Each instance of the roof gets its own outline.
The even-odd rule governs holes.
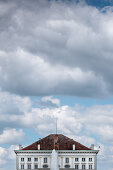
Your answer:
[[[65,136],[61,134],[51,134],[47,136],[46,137],[41,139],[30,145],[22,149],[23,150],[38,150],[38,144],[40,144],[40,150],[51,150],[55,149],[56,144],[59,147],[56,149],[61,150],[73,150],[73,145],[75,145],[75,149],[78,150],[91,150],[91,149],[81,144],[76,141]],[[55,139],[57,136],[57,143],[56,143]]]

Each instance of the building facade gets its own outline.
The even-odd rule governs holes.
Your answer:
[[[19,150],[15,150],[16,156],[16,169],[19,170],[23,169],[27,170],[31,169],[34,170],[38,169],[41,170],[46,169],[50,169],[51,161],[51,154],[53,149],[57,150],[59,162],[59,167],[61,170],[68,169],[73,170],[71,169],[76,169],[83,170],[83,169],[87,170],[91,169],[93,170],[97,170],[97,155],[99,151],[98,150],[94,150],[94,146],[93,145],[89,148],[63,135],[59,134],[52,134],[48,136],[24,148],[23,148],[20,146]]]

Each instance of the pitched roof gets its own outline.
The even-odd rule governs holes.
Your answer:
[[[40,150],[53,150],[55,147],[55,145],[59,145],[58,146],[58,150],[73,150],[73,144],[75,144],[76,151],[77,150],[91,150],[91,149],[75,141],[74,140],[67,137],[61,134],[51,134],[45,137],[46,138],[41,139],[30,145],[22,149],[23,150],[38,150],[38,144],[40,144]],[[57,144],[55,142],[55,138],[57,135]]]

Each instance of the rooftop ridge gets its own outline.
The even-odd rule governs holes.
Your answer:
[[[70,138],[62,134],[49,134],[49,135],[29,145],[23,148],[22,150],[38,150],[38,143],[40,146],[40,150],[53,150],[54,148],[54,137],[57,136],[58,136],[58,146],[59,144],[58,150],[73,150],[73,145],[75,144],[76,151],[77,150],[91,150],[91,149],[84,145],[78,142],[77,141]]]

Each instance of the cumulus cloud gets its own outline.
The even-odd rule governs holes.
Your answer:
[[[77,105],[74,107],[70,107],[67,105],[61,105],[59,100],[52,95],[66,95],[95,98],[108,97],[113,95],[113,69],[112,65],[113,61],[113,50],[112,46],[113,42],[113,7],[108,7],[101,9],[89,6],[84,3],[70,3],[42,0],[35,1],[27,0],[21,1],[13,0],[5,0],[7,1],[0,0],[0,38],[1,42],[0,47],[0,143],[15,143],[16,139],[22,139],[24,132],[20,129],[25,128],[30,128],[35,129],[38,135],[42,134],[55,133],[55,119],[58,118],[58,133],[62,133],[69,136],[82,143],[89,146],[93,143],[98,146],[101,146],[99,161],[103,163],[109,162],[109,168],[112,163],[113,148],[112,150],[113,140],[113,105],[95,106],[89,107],[85,107]],[[14,158],[11,153],[12,148],[6,149],[0,146],[0,169],[5,169],[1,164],[5,164],[10,160]],[[42,100],[35,101],[35,105],[29,97],[24,97],[24,95],[29,96],[43,96]],[[13,135],[12,139],[9,137],[11,132]],[[12,170],[14,168],[8,168]]]
[[[0,144],[19,144],[19,142],[21,142],[25,136],[25,135],[22,129],[17,130],[15,129],[7,129],[2,131],[4,132],[1,134],[0,135]]]
[[[10,168],[11,163],[14,165],[15,165],[13,161],[16,161],[14,150],[18,149],[19,148],[15,145],[11,145],[10,147],[6,149],[7,148],[0,147],[0,168],[1,170],[5,170],[6,169],[2,166],[7,163],[9,164],[9,170]],[[13,166],[12,166],[13,169],[15,167]]]
[[[23,97],[23,98],[18,95],[11,94],[7,92],[1,92],[0,90],[0,115],[2,116],[4,114],[22,114],[26,111],[29,111],[31,108],[32,104],[31,100],[27,97]]]
[[[14,128],[36,128],[38,133],[43,134],[54,133],[55,131],[55,120],[57,117],[58,121],[58,125],[59,133],[63,133],[68,135],[71,136],[76,135],[74,136],[79,136],[80,133],[82,137],[86,136],[88,136],[87,137],[91,135],[98,136],[98,141],[100,141],[100,143],[103,139],[104,141],[112,143],[112,139],[113,139],[112,135],[113,123],[113,105],[96,105],[89,107],[84,107],[80,105],[75,105],[74,107],[70,107],[67,105],[60,105],[60,101],[52,96],[50,96],[44,97],[38,101],[43,102],[47,104],[43,107],[36,106],[37,101],[38,100],[34,101],[35,105],[35,107],[33,107],[33,101],[28,97],[21,97],[17,95],[13,95],[8,93],[3,93],[2,91],[1,95],[1,99],[0,106],[1,110],[0,123],[1,130],[4,130],[1,135],[1,140],[8,136],[11,132],[14,134],[14,138],[18,137],[18,138],[23,136],[23,133],[20,129],[19,131]],[[4,100],[5,102],[7,107],[7,111],[4,111],[5,106],[4,105]],[[56,107],[50,107],[50,103],[54,105]],[[15,111],[15,110],[19,110],[18,115]],[[13,128],[11,129],[3,129],[7,127],[8,128]],[[50,102],[47,107],[48,100]],[[17,106],[16,109],[15,109],[15,105]],[[12,112],[9,111],[12,109]],[[14,108],[12,107],[14,104]]]
[[[113,151],[112,147],[113,143],[112,131],[113,127],[113,105],[96,105],[88,107],[83,106],[79,105],[75,105],[74,107],[70,107],[67,105],[60,105],[60,101],[53,97],[53,96],[44,97],[39,101],[42,102],[46,102],[50,101],[55,104],[57,104],[57,107],[45,107],[47,106],[42,107],[38,107],[38,105],[34,107],[33,106],[33,102],[31,106],[31,104],[29,105],[31,102],[31,99],[27,97],[27,102],[21,102],[26,98],[15,95],[13,95],[13,97],[15,96],[15,103],[17,98],[19,98],[18,106],[19,108],[23,105],[24,106],[24,104],[30,107],[25,107],[23,112],[19,114],[15,114],[14,111],[11,115],[9,111],[9,113],[1,114],[0,119],[1,134],[0,135],[0,143],[3,144],[17,144],[17,142],[21,142],[22,138],[23,140],[24,133],[22,129],[33,129],[38,135],[39,136],[44,136],[56,132],[56,119],[57,117],[58,127],[58,133],[61,133],[68,136],[85,145],[89,147],[93,143],[95,144],[96,148],[101,150],[99,158],[100,163],[107,162],[111,164],[112,162],[112,157]],[[3,104],[1,101],[0,105],[1,109]],[[3,129],[6,125],[7,129]],[[16,128],[20,128],[17,131]],[[12,94],[7,94],[10,95],[12,96]],[[2,149],[1,153],[4,150]],[[108,155],[109,157],[109,162],[108,159]],[[8,102],[10,102],[9,99]],[[33,101],[36,102],[38,101]]]
[[[59,107],[60,105],[60,100],[56,98],[54,98],[51,96],[47,96],[43,97],[41,98],[43,99],[36,101],[35,102],[37,106],[42,108],[47,107]]]
[[[113,110],[113,106],[111,105],[103,105],[105,106],[97,105],[93,106],[86,108],[88,107],[83,107],[79,105],[74,106],[76,107],[72,107],[66,106],[67,105],[61,106],[59,105],[60,101],[55,98],[51,96],[47,97],[45,97],[40,100],[45,102],[49,101],[52,101],[57,104],[57,107],[47,107],[47,105],[44,107],[38,107],[38,104],[35,108],[28,104],[31,103],[30,98],[27,98],[27,100],[26,105],[29,106],[29,107],[25,107],[22,113],[18,114],[15,113],[15,110],[13,111],[11,116],[10,117],[10,112],[4,113],[6,114],[1,114],[0,119],[1,130],[5,128],[3,127],[13,127],[13,129],[6,130],[5,129],[1,135],[1,141],[5,136],[8,137],[7,133],[10,134],[10,131],[14,132],[14,137],[15,139],[17,134],[18,138],[23,135],[23,131],[16,131],[15,128],[36,128],[38,133],[43,134],[54,133],[55,131],[55,118],[59,119],[58,120],[58,125],[59,133],[63,133],[68,135],[71,136],[76,135],[74,136],[79,136],[79,134],[84,137],[84,136],[88,136],[87,137],[91,135],[98,136],[98,141],[100,141],[100,143],[103,139],[104,141],[112,143],[113,116],[112,114]],[[20,102],[25,100],[24,99],[24,97],[20,97],[15,95],[13,97],[15,96],[15,103],[17,98],[19,98],[18,107],[22,109],[22,105],[24,106],[24,102],[22,103]],[[0,103],[1,109],[4,104],[4,103]]]
[[[1,1],[0,4],[1,8],[5,8],[5,12],[1,12],[4,19],[1,23],[0,38],[1,38],[0,57],[0,86],[2,90],[5,90],[23,95],[48,95],[61,94],[81,96],[92,97],[107,97],[113,94],[112,81],[112,73],[113,69],[112,66],[113,58],[112,56],[113,32],[112,28],[113,24],[113,14],[111,8],[107,8],[104,12],[90,6],[90,7],[84,4],[77,4],[73,2],[73,4],[52,1],[48,2],[47,0],[41,1],[27,1]]]

